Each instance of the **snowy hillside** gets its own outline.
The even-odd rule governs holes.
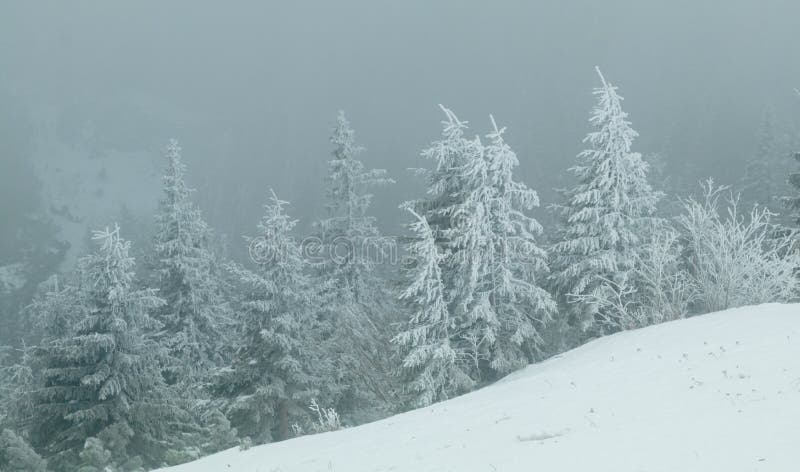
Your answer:
[[[305,437],[241,451],[235,448],[189,464],[167,469],[171,472],[327,472],[406,471],[410,472],[635,471],[726,471],[791,471],[800,468],[800,321],[800,305],[771,304],[725,311],[606,337],[512,375],[497,384],[450,401],[344,431]]]

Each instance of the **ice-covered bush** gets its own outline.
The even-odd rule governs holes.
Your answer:
[[[792,238],[775,229],[771,221],[773,214],[764,208],[754,207],[749,213],[740,211],[738,198],[731,195],[725,187],[717,186],[710,180],[703,185],[703,198],[699,201],[693,198],[683,201],[684,213],[677,219],[686,240],[686,260],[688,277],[697,293],[696,307],[699,312],[711,312],[739,306],[769,302],[787,302],[796,300],[800,291],[800,278],[796,275],[800,264],[800,254],[792,250]]]
[[[311,424],[311,431],[315,433],[320,433],[338,430],[342,428],[340,416],[334,408],[325,408],[320,406],[315,399],[312,399],[309,405],[309,409],[317,416]]]

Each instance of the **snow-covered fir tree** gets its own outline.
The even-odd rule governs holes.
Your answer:
[[[24,345],[16,351],[10,347],[0,346],[0,428],[7,428],[17,431],[26,431],[30,428],[35,411],[31,393],[39,384],[40,370],[36,364],[35,352],[37,348]]]
[[[776,126],[774,114],[768,109],[764,114],[758,133],[756,152],[746,165],[745,172],[740,184],[742,205],[751,207],[756,204],[767,208],[774,213],[781,211],[780,197],[786,193],[787,189],[786,175],[789,169],[789,162],[785,157],[788,152]]]
[[[78,300],[83,316],[71,330],[45,340],[40,349],[43,385],[35,391],[36,417],[32,436],[33,442],[54,467],[73,471],[80,462],[79,454],[88,438],[97,438],[114,452],[119,465],[153,458],[167,442],[160,435],[173,418],[157,395],[162,382],[157,356],[160,350],[145,334],[156,325],[148,313],[164,303],[152,289],[135,289],[133,277],[134,260],[128,255],[129,243],[122,239],[117,228],[96,232],[93,239],[101,244],[99,251],[80,260]]]
[[[793,173],[790,174],[788,180],[791,187],[792,193],[783,199],[785,207],[787,208],[795,228],[800,228],[800,169],[796,169]],[[796,152],[793,156],[800,166],[800,152]]]
[[[548,322],[556,307],[553,298],[543,287],[548,270],[547,253],[536,240],[543,233],[540,223],[527,213],[540,205],[537,193],[524,184],[513,179],[513,171],[519,164],[517,156],[503,138],[504,128],[498,128],[493,117],[490,117],[493,129],[487,136],[489,143],[484,150],[487,169],[487,190],[474,193],[477,200],[483,199],[489,223],[487,250],[484,254],[486,278],[484,286],[479,288],[479,292],[487,293],[489,304],[497,319],[496,341],[492,347],[490,365],[497,373],[503,374],[520,367],[532,360],[540,341],[540,329]]]
[[[441,271],[448,310],[457,327],[454,342],[467,358],[471,377],[475,380],[494,378],[530,362],[539,340],[539,331],[555,309],[554,300],[536,279],[547,272],[546,253],[535,241],[542,229],[538,222],[525,213],[539,205],[537,194],[525,185],[513,180],[513,170],[519,163],[516,155],[503,138],[504,129],[498,128],[492,119],[493,131],[486,136],[490,144],[484,145],[479,138],[465,139],[466,123],[459,121],[453,112],[443,107],[446,116],[442,139],[423,152],[423,156],[434,160],[436,168],[428,172],[429,198],[408,203],[428,221],[443,256]]]
[[[185,167],[181,158],[181,148],[175,139],[169,141],[166,154],[167,164],[163,178],[163,196],[159,204],[156,219],[156,234],[154,240],[154,272],[157,278],[156,284],[160,295],[167,303],[157,311],[158,319],[164,326],[160,336],[172,356],[167,376],[171,381],[195,377],[219,362],[225,347],[225,332],[228,325],[228,308],[221,294],[215,257],[209,247],[210,231],[199,210],[191,201],[191,191],[184,181]]]
[[[413,396],[412,406],[421,407],[453,397],[470,389],[474,383],[462,366],[465,356],[457,351],[453,344],[458,338],[459,327],[450,315],[440,268],[444,257],[437,246],[432,229],[424,218],[408,208],[416,220],[409,226],[413,233],[413,240],[406,247],[413,260],[410,265],[408,277],[410,283],[400,294],[400,298],[409,305],[411,316],[402,332],[393,339],[400,345],[405,355],[402,362],[407,389]]]
[[[322,259],[316,262],[316,274],[319,279],[333,288],[328,292],[329,320],[333,326],[333,338],[338,341],[333,348],[339,374],[338,382],[346,388],[337,407],[349,418],[386,403],[389,387],[385,384],[389,377],[385,354],[391,338],[390,317],[395,310],[384,282],[377,272],[379,262],[388,255],[385,251],[392,248],[381,235],[368,211],[373,197],[369,190],[374,187],[393,183],[384,169],[368,169],[358,158],[365,148],[356,144],[354,131],[344,113],[340,111],[330,141],[335,147],[329,165],[326,196],[328,216],[314,225],[323,249]],[[357,421],[370,419],[370,414],[361,414]]]
[[[330,140],[335,147],[329,165],[326,194],[328,217],[317,222],[317,229],[328,252],[323,263],[323,270],[334,278],[342,287],[342,294],[346,295],[349,303],[366,304],[376,295],[376,284],[380,288],[375,269],[376,261],[367,251],[373,245],[380,250],[380,233],[375,224],[375,218],[367,214],[374,196],[368,191],[372,187],[394,183],[392,179],[386,177],[386,171],[382,169],[366,169],[358,157],[365,149],[356,144],[354,131],[344,113],[340,112]]]
[[[465,138],[468,123],[460,120],[452,111],[440,105],[445,115],[441,138],[422,151],[421,156],[432,163],[432,169],[419,169],[415,172],[424,177],[427,184],[427,194],[425,198],[407,202],[402,205],[411,209],[426,221],[441,257],[440,268],[443,287],[443,296],[450,319],[455,328],[450,335],[453,348],[462,353],[463,368],[474,382],[479,378],[478,364],[485,356],[485,337],[474,331],[480,321],[468,319],[467,313],[473,302],[474,289],[479,273],[465,266],[473,261],[476,269],[479,265],[481,247],[471,248],[466,246],[483,244],[477,230],[487,231],[486,226],[480,227],[473,221],[485,223],[483,216],[474,213],[482,208],[475,208],[468,198],[476,188],[476,179],[479,183],[485,180],[485,166],[482,144],[478,138]]]
[[[240,279],[243,291],[241,305],[238,310],[241,339],[232,366],[221,371],[216,383],[216,390],[231,399],[227,412],[240,435],[249,437],[257,443],[288,438],[290,424],[296,422],[310,400],[320,395],[326,375],[332,375],[328,359],[322,356],[323,332],[318,317],[321,307],[318,289],[306,272],[306,263],[302,257],[299,245],[290,234],[297,222],[284,213],[285,201],[279,200],[273,193],[271,202],[265,206],[265,214],[258,226],[259,236],[250,240],[251,254],[257,265],[255,272],[232,264],[229,269]]]
[[[571,325],[586,329],[593,325],[595,319],[609,319],[598,312],[598,305],[588,302],[586,296],[607,288],[608,284],[619,284],[635,266],[637,248],[643,243],[648,220],[654,213],[660,195],[652,189],[647,180],[648,166],[639,153],[631,151],[632,142],[639,135],[631,128],[627,113],[622,108],[622,98],[617,93],[617,88],[606,81],[598,69],[602,85],[593,92],[599,101],[589,121],[594,129],[584,140],[591,147],[578,155],[580,163],[569,170],[578,178],[578,186],[564,192],[564,203],[556,207],[562,222],[557,241],[552,247],[553,262],[552,285],[560,297]],[[605,329],[602,325],[592,329]]]
[[[420,215],[424,216],[433,229],[436,240],[445,249],[450,249],[444,234],[457,220],[451,217],[455,206],[464,201],[466,183],[463,172],[458,171],[471,162],[475,162],[482,148],[479,138],[470,139],[465,137],[468,122],[459,120],[452,111],[441,105],[440,106],[446,117],[442,122],[442,138],[435,141],[421,153],[423,158],[433,163],[433,169],[416,169],[416,173],[424,178],[427,184],[427,197],[407,203],[413,206]]]
[[[14,432],[8,429],[5,429],[0,432],[0,471],[15,472],[47,472],[47,462],[39,456],[25,440]]]
[[[504,129],[499,129],[491,117],[493,130],[486,136],[490,144],[485,145],[477,138],[466,144],[461,166],[450,170],[457,174],[461,187],[454,195],[457,199],[446,211],[451,226],[442,232],[450,248],[446,264],[451,292],[451,310],[462,322],[462,335],[473,364],[473,377],[491,379],[520,367],[531,361],[540,337],[539,331],[556,307],[549,293],[537,283],[537,277],[547,273],[546,252],[535,242],[542,229],[538,222],[526,213],[539,205],[537,193],[523,184],[513,180],[513,170],[519,163],[516,155],[503,139]]]

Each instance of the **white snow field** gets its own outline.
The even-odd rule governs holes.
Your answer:
[[[171,472],[374,472],[381,471],[434,472],[524,472],[537,471],[593,472],[660,471],[669,472],[800,471],[800,304],[788,305],[772,304],[734,309],[605,337],[509,376],[498,383],[462,397],[358,427],[256,447],[243,452],[236,448],[167,470]]]

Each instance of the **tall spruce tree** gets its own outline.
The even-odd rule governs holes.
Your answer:
[[[790,216],[796,228],[800,228],[800,169],[799,169],[789,175],[788,181],[793,190],[793,194],[784,198],[784,204],[789,211]],[[793,156],[800,166],[800,152],[796,152]]]
[[[423,152],[423,156],[434,159],[436,168],[426,173],[429,179],[428,199],[408,203],[432,222],[432,231],[442,254],[441,270],[447,308],[457,327],[453,341],[470,364],[469,371],[473,380],[490,380],[521,366],[530,361],[540,339],[539,332],[554,310],[555,305],[551,297],[536,279],[547,272],[546,253],[535,241],[541,230],[540,223],[525,213],[539,205],[537,193],[513,179],[513,170],[519,163],[516,155],[503,139],[504,129],[498,128],[492,119],[493,131],[486,136],[490,144],[484,145],[479,138],[467,139],[463,135],[467,123],[459,121],[453,112],[443,107],[446,116],[442,139]]]
[[[370,300],[375,294],[376,285],[380,285],[375,274],[376,261],[362,249],[371,243],[380,239],[380,233],[375,224],[375,218],[366,214],[374,196],[367,191],[372,187],[394,183],[392,179],[387,178],[385,169],[375,169],[367,170],[358,157],[365,149],[355,143],[355,134],[343,112],[338,113],[336,125],[329,140],[334,144],[333,158],[329,162],[329,170],[327,178],[327,205],[328,217],[316,223],[325,246],[330,248],[330,256],[326,262],[330,265],[325,268],[343,287],[342,292],[354,303],[363,304]]]
[[[221,371],[216,388],[231,399],[227,413],[242,436],[248,436],[257,443],[288,438],[290,421],[294,422],[305,413],[301,407],[320,394],[327,376],[333,375],[328,360],[322,355],[323,329],[318,317],[321,307],[318,289],[306,272],[306,263],[302,257],[298,243],[290,235],[297,222],[289,217],[283,210],[287,202],[279,200],[273,193],[271,202],[265,206],[266,212],[258,226],[259,236],[250,240],[251,255],[257,264],[256,272],[233,265],[229,266],[235,276],[239,278],[245,291],[239,312],[241,332],[241,341],[232,366]]]
[[[787,152],[784,144],[779,136],[774,115],[770,110],[766,110],[758,131],[756,152],[747,163],[740,185],[741,189],[741,199],[746,208],[757,204],[768,209],[774,213],[779,213],[781,209],[779,196],[786,194],[788,188],[785,176],[789,170],[789,164],[785,158]]]
[[[340,111],[330,141],[335,147],[329,165],[327,180],[327,217],[316,223],[316,231],[325,253],[316,265],[317,278],[332,288],[328,293],[329,321],[333,328],[333,355],[337,361],[338,381],[344,388],[338,407],[348,420],[363,421],[376,417],[369,411],[387,408],[391,388],[386,384],[390,377],[386,354],[391,336],[390,326],[395,309],[384,282],[378,273],[378,264],[391,247],[381,235],[368,211],[373,195],[369,193],[369,188],[392,183],[383,169],[367,169],[358,157],[365,149],[355,143],[355,134],[344,114]]]
[[[159,434],[171,418],[156,395],[162,383],[157,356],[160,350],[145,334],[155,326],[148,312],[164,304],[153,289],[136,289],[133,280],[133,260],[128,254],[130,244],[121,238],[117,229],[95,232],[93,239],[101,244],[99,251],[81,259],[79,263],[79,289],[75,292],[83,315],[72,329],[65,331],[62,326],[47,331],[57,334],[44,340],[39,353],[43,367],[43,386],[35,391],[36,418],[32,437],[35,445],[57,470],[75,470],[80,462],[79,454],[88,438],[98,438],[114,451],[118,464],[138,464],[137,458],[152,458],[166,441]]]
[[[484,222],[483,218],[474,212],[484,209],[476,206],[469,199],[476,187],[475,181],[481,182],[485,176],[482,144],[478,138],[465,138],[468,123],[460,120],[452,111],[440,105],[446,117],[442,122],[442,136],[421,152],[423,158],[433,162],[432,169],[417,169],[417,173],[425,178],[427,185],[427,197],[404,203],[424,219],[430,227],[438,251],[441,255],[441,273],[444,299],[452,321],[457,329],[451,334],[453,347],[463,353],[460,361],[473,380],[478,378],[477,366],[485,351],[485,337],[473,331],[479,320],[468,320],[467,313],[473,304],[478,272],[466,267],[471,261],[476,268],[481,247],[467,247],[482,244],[476,230],[487,230],[472,221]],[[465,232],[468,227],[471,231]]]
[[[540,339],[539,331],[556,307],[549,293],[536,282],[538,276],[547,273],[546,252],[537,245],[536,237],[543,230],[538,222],[526,213],[539,205],[537,193],[513,179],[513,171],[519,160],[503,138],[504,129],[499,129],[492,118],[493,131],[487,135],[490,145],[485,145],[477,138],[468,147],[461,166],[450,170],[459,175],[460,191],[454,194],[460,199],[447,210],[451,227],[443,232],[451,250],[446,261],[453,298],[451,305],[454,314],[463,320],[463,335],[474,365],[473,377],[490,380],[524,365],[531,360]]]
[[[163,178],[163,196],[160,201],[156,218],[157,227],[154,242],[154,266],[159,294],[166,302],[157,312],[158,319],[164,326],[161,336],[172,357],[167,376],[171,381],[196,377],[212,366],[220,363],[225,343],[228,313],[228,308],[221,294],[215,257],[209,247],[210,231],[199,210],[191,200],[191,191],[184,182],[185,166],[181,159],[181,149],[177,141],[172,139],[167,147],[167,164]]]
[[[409,307],[411,315],[402,332],[393,339],[400,345],[405,355],[402,362],[407,391],[412,395],[412,406],[421,407],[450,398],[471,388],[474,383],[463,367],[464,353],[457,351],[458,327],[455,319],[450,316],[440,267],[444,258],[436,244],[433,231],[424,218],[408,208],[416,220],[408,226],[413,232],[413,238],[406,248],[413,259],[408,271],[409,285],[400,293],[400,297]]]
[[[421,215],[425,217],[433,229],[435,238],[442,249],[452,249],[445,234],[458,219],[452,217],[456,207],[463,203],[468,192],[464,174],[458,170],[477,160],[476,156],[480,154],[482,147],[479,139],[470,139],[465,137],[469,122],[462,121],[450,110],[439,104],[445,115],[441,139],[435,141],[421,153],[423,158],[433,162],[433,169],[417,169],[416,173],[424,178],[427,184],[427,197],[407,203]]]
[[[490,116],[493,129],[487,136],[489,143],[486,147],[485,154],[487,169],[487,192],[476,192],[476,197],[485,199],[490,230],[487,241],[487,251],[483,252],[486,276],[485,287],[479,289],[488,294],[489,305],[496,316],[498,324],[495,343],[491,351],[490,366],[496,373],[503,374],[520,367],[533,359],[541,341],[540,331],[556,310],[555,301],[543,286],[548,272],[547,253],[536,240],[542,233],[542,228],[538,221],[527,213],[540,205],[537,193],[524,184],[513,179],[513,169],[519,165],[518,157],[502,137],[506,128],[499,128]]]
[[[635,266],[637,249],[643,242],[647,219],[653,215],[660,195],[652,189],[647,180],[648,165],[631,147],[638,134],[631,127],[616,88],[605,80],[597,68],[603,86],[594,90],[598,102],[589,121],[594,129],[584,140],[591,147],[578,155],[580,163],[569,170],[579,179],[577,186],[564,192],[564,203],[556,207],[562,222],[558,239],[551,249],[554,258],[551,282],[566,310],[570,324],[586,329],[592,326],[594,331],[603,328],[594,324],[598,310],[598,305],[577,300],[606,288],[608,284],[620,284]]]

